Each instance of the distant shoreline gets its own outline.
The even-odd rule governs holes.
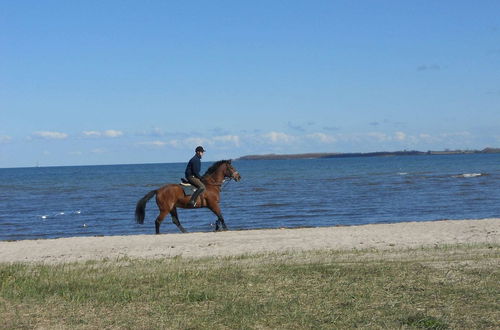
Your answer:
[[[424,151],[397,151],[387,152],[383,151],[379,152],[357,153],[313,153],[291,154],[274,154],[252,155],[248,155],[237,158],[236,160],[278,160],[301,159],[314,159],[337,158],[366,157],[379,157],[402,156],[434,155],[448,155],[471,154],[493,154],[500,153],[500,148],[486,148],[482,150],[454,150],[432,151],[422,152]]]

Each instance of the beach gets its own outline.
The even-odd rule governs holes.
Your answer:
[[[76,262],[92,260],[114,260],[122,258],[138,258],[154,259],[179,257],[194,258],[235,256],[268,253],[323,250],[407,249],[412,248],[462,244],[500,244],[500,218],[492,218],[477,220],[450,220],[353,226],[283,229],[250,230],[201,233],[91,237],[79,237],[37,240],[0,241],[0,262],[59,263]]]

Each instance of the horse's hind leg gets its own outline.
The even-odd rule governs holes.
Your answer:
[[[179,228],[181,232],[185,233],[187,232],[184,227],[180,224],[180,222],[178,218],[177,209],[174,207],[170,213],[172,217],[172,222]]]
[[[157,218],[156,217],[155,224],[156,234],[160,234],[160,226],[161,224],[168,212],[162,211],[160,211],[160,213]]]

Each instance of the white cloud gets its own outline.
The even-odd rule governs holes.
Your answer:
[[[215,143],[228,143],[233,144],[236,146],[240,146],[240,137],[236,135],[226,135],[222,136],[217,136],[211,139]]]
[[[102,148],[98,148],[91,150],[91,153],[100,154],[101,154],[106,152],[106,149]]]
[[[468,138],[472,137],[472,134],[470,132],[466,131],[463,131],[459,132],[447,133],[443,133],[440,135],[444,138]]]
[[[434,136],[426,133],[420,133],[416,138],[416,140],[420,143],[424,143],[431,144],[440,142],[440,138]]]
[[[121,136],[125,134],[121,131],[117,130],[107,130],[103,131],[83,131],[82,134],[87,137],[104,137],[115,138]]]
[[[407,135],[403,132],[399,132],[401,131],[397,132],[394,135],[395,140],[400,141],[404,141],[407,137]]]
[[[150,146],[155,147],[161,148],[168,144],[167,143],[167,142],[156,140],[158,141],[150,141],[137,143],[140,145]]]
[[[158,141],[160,140],[139,143],[137,144],[159,147],[169,146],[178,149],[193,149],[199,145],[205,146],[213,144],[213,141],[207,138],[191,137],[182,140],[176,139],[165,141]]]
[[[33,135],[34,137],[46,139],[55,139],[59,140],[66,139],[68,136],[68,134],[60,132],[48,131],[37,131],[39,132],[34,132]]]
[[[297,140],[294,136],[286,134],[287,133],[277,132],[273,132],[275,131],[262,135],[267,140],[272,143],[283,143],[288,144],[293,142]]]
[[[4,136],[0,136],[0,144],[7,143],[8,143],[13,139],[9,136],[8,136],[2,135]]]
[[[387,134],[379,132],[368,132],[364,137],[364,139],[372,140],[374,139],[378,141],[376,142],[383,142],[391,140],[391,139]]]
[[[84,130],[83,135],[90,137],[97,137],[101,136],[101,133],[97,131],[85,131]]]
[[[176,139],[168,141],[168,145],[169,145],[175,148],[180,148],[182,145],[181,141],[180,141]]]
[[[207,137],[190,137],[183,139],[160,140],[146,141],[142,142],[138,142],[137,145],[149,146],[154,147],[162,147],[169,146],[178,149],[193,149],[199,145],[206,147],[220,148],[235,147],[240,147],[242,141],[239,135],[222,135],[221,136]]]
[[[318,133],[315,133],[307,135],[307,138],[324,143],[334,143],[337,141],[336,138],[330,135],[328,135],[324,133]]]
[[[118,137],[123,135],[123,133],[122,131],[114,130],[107,130],[103,132],[103,134],[104,136],[113,138]]]
[[[376,142],[378,143],[390,141],[391,137],[384,133],[380,132],[369,132],[365,133],[358,133],[336,134],[335,138],[343,142],[354,143],[359,143]]]

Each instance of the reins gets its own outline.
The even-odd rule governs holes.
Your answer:
[[[213,181],[213,183],[208,182],[208,178],[205,183],[209,185],[216,186],[222,187],[221,188],[221,190],[226,187],[227,185],[232,179],[231,177],[224,177],[224,179],[219,183],[215,181],[216,180],[211,177],[209,179]],[[227,178],[229,179],[226,179]]]

